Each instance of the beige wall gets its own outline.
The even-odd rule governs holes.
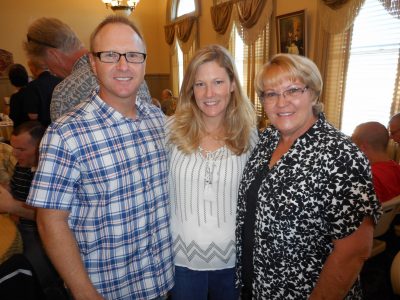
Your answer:
[[[306,29],[307,47],[308,57],[313,58],[314,54],[315,37],[316,27],[316,18],[317,4],[317,0],[295,0],[297,1],[289,0],[277,0],[276,13],[277,16],[297,11],[305,9],[306,13]]]
[[[301,10],[306,10],[307,36],[308,57],[313,57],[314,39],[315,34],[316,18],[316,12],[317,0],[276,0],[276,15],[281,15]],[[213,4],[213,0],[201,0],[201,15],[199,19],[199,39],[200,47],[207,45],[216,41],[216,34],[212,27],[212,23],[210,13],[210,9]],[[275,50],[276,48],[276,44],[272,45]]]
[[[40,17],[53,17],[58,18],[70,25],[76,32],[85,45],[89,48],[89,38],[92,31],[99,22],[112,11],[106,8],[101,0],[20,0],[16,1],[4,1],[0,13],[0,48],[7,50],[13,53],[15,62],[24,64],[26,67],[26,58],[22,48],[22,43],[26,37],[27,28],[32,21]],[[147,73],[169,73],[168,53],[169,49],[164,40],[164,33],[166,2],[165,0],[141,0],[138,5],[137,9],[130,17],[140,28],[146,40],[149,58],[147,64]]]
[[[268,1],[274,1],[276,10],[275,15],[277,16],[294,12],[301,10],[305,10],[306,16],[306,40],[307,56],[312,59],[314,56],[314,50],[316,27],[316,20],[317,0],[265,0]],[[197,0],[200,5],[200,15],[198,19],[198,32],[199,36],[198,40],[200,48],[213,43],[217,43],[217,35],[212,26],[210,10],[215,0]],[[271,47],[271,53],[276,53],[277,44],[274,40]],[[164,0],[169,3],[174,0]],[[275,30],[275,20],[274,23],[273,30]]]
[[[68,24],[73,28],[84,43],[88,46],[90,34],[94,28],[104,17],[113,12],[105,7],[101,0],[20,0],[16,1],[4,1],[0,13],[0,47],[14,53],[14,61],[26,65],[26,58],[22,49],[22,43],[26,36],[27,27],[35,19],[43,16],[59,18]],[[141,0],[136,10],[130,17],[140,28],[145,38],[147,45],[148,56],[146,74],[155,74],[155,77],[164,76],[170,72],[169,48],[164,39],[164,26],[166,22],[166,16],[167,0]],[[276,8],[279,15],[306,9],[307,19],[308,56],[313,58],[313,51],[315,28],[316,0],[277,0]],[[200,47],[216,42],[216,34],[212,28],[210,9],[214,0],[199,0],[201,10],[199,20],[199,41]]]

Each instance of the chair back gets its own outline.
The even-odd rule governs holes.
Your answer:
[[[393,220],[397,212],[400,208],[400,195],[399,195],[387,201],[382,203],[382,209],[383,213],[380,218],[374,230],[374,238],[382,235],[385,234],[390,227],[391,223]]]
[[[7,183],[12,176],[14,171],[14,168],[17,162],[17,160],[13,154],[12,153],[13,148],[9,144],[3,143],[0,142],[0,184],[4,184]]]

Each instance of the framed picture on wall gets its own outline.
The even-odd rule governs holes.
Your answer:
[[[305,10],[302,10],[291,13],[282,15],[276,17],[277,25],[277,47],[278,53],[288,53],[297,54],[301,55],[306,56],[307,52],[306,51],[306,21]]]

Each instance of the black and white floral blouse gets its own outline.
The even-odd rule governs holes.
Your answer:
[[[297,139],[288,152],[269,170],[268,164],[272,154],[278,143],[280,134],[273,126],[264,131],[245,168],[239,190],[236,237],[237,241],[237,284],[242,285],[242,257],[248,255],[253,255],[254,274],[252,279],[253,299],[307,299],[316,283],[325,261],[333,249],[333,240],[341,239],[349,235],[357,229],[365,216],[371,216],[376,224],[381,213],[380,205],[375,195],[371,179],[370,167],[366,158],[346,137],[327,122],[321,113],[319,119],[307,132]],[[242,253],[242,238],[244,222],[249,222],[246,218],[246,203],[255,200],[254,242],[253,253]],[[257,173],[264,177],[258,192],[258,199],[246,199],[247,192]],[[361,299],[361,290],[358,280],[347,296],[348,299]]]

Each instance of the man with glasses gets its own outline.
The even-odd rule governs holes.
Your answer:
[[[173,284],[173,269],[172,246],[169,228],[169,205],[167,189],[167,156],[164,146],[164,116],[160,110],[146,101],[138,92],[145,75],[146,46],[138,30],[127,18],[120,16],[109,16],[97,27],[91,37],[91,47],[90,62],[99,83],[99,90],[94,92],[90,99],[79,104],[69,113],[51,124],[42,141],[39,165],[28,199],[29,204],[38,207],[37,218],[40,234],[50,258],[75,299],[165,299],[167,293]]]
[[[81,101],[89,97],[92,91],[98,88],[98,83],[90,67],[88,52],[73,30],[66,24],[55,18],[50,18],[42,17],[33,22],[28,28],[27,39],[24,43],[24,47],[27,55],[30,60],[39,61],[43,61],[48,67],[51,72],[57,76],[64,79],[54,90],[50,106],[50,112],[51,120],[54,121]],[[151,102],[151,98],[145,81],[144,80],[139,90],[139,94],[143,94],[147,100],[146,101]]]

